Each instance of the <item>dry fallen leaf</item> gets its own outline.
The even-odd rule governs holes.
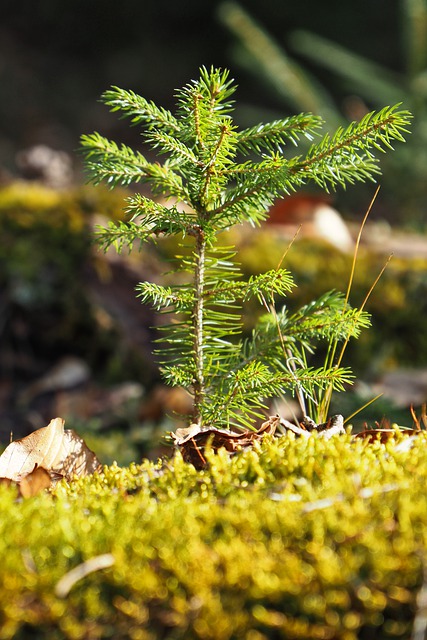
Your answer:
[[[31,497],[44,490],[50,487],[52,483],[52,479],[49,473],[43,468],[36,465],[33,470],[20,481],[16,482],[7,477],[0,477],[0,486],[8,486],[12,485],[16,486],[21,497],[27,498]]]
[[[36,469],[41,467],[51,475],[58,475],[64,477],[68,480],[72,479],[74,475],[81,476],[89,475],[100,469],[101,466],[94,453],[88,448],[83,440],[72,430],[64,430],[64,420],[57,418],[52,420],[48,426],[35,431],[24,438],[13,442],[8,446],[0,457],[0,478],[7,478],[15,482],[20,482]]]
[[[35,467],[33,471],[22,479],[19,483],[19,491],[21,496],[25,498],[31,497],[44,490],[50,487],[52,481],[49,473],[42,467]]]
[[[184,460],[193,464],[197,469],[201,469],[206,466],[206,461],[203,454],[205,447],[209,442],[213,452],[223,447],[228,451],[231,455],[242,449],[252,445],[256,441],[261,439],[268,434],[274,434],[279,420],[277,417],[271,417],[268,421],[264,422],[258,431],[247,431],[240,433],[225,430],[212,427],[201,427],[196,424],[189,425],[191,427],[177,429],[176,432],[171,434],[175,443],[181,450]]]

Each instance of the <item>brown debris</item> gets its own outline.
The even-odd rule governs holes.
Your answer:
[[[24,490],[31,493],[31,484],[42,483],[41,467],[52,478],[62,477],[69,481],[75,476],[79,477],[89,475],[100,469],[101,465],[95,455],[86,445],[74,430],[64,430],[64,421],[60,418],[56,418],[46,427],[39,429],[22,439],[14,441],[8,446],[0,457],[0,479],[8,479],[21,485],[23,480],[28,481]],[[29,480],[28,475],[36,474]]]
[[[263,423],[258,431],[246,431],[239,433],[213,427],[202,427],[194,423],[186,428],[180,428],[171,434],[175,444],[181,452],[185,461],[191,463],[197,469],[202,469],[208,465],[204,455],[204,449],[209,444],[214,453],[223,447],[230,455],[252,446],[256,442],[261,440],[266,435],[274,435],[279,427],[285,432],[291,432],[300,437],[307,438],[315,432],[321,437],[328,439],[334,435],[345,432],[343,424],[343,415],[332,416],[326,423],[317,424],[306,415],[299,426],[294,424],[287,420],[276,415],[271,417]]]
[[[180,428],[171,434],[175,444],[180,450],[185,461],[192,463],[197,470],[206,467],[207,463],[204,454],[205,447],[209,444],[212,450],[216,452],[222,447],[231,455],[254,444],[254,442],[259,441],[266,435],[272,435],[275,433],[279,420],[278,416],[270,417],[268,421],[264,422],[258,431],[246,431],[239,433],[213,427],[202,427],[196,424],[192,424],[187,428]]]
[[[296,425],[285,419],[280,418],[280,424],[284,429],[302,437],[307,438],[314,432],[318,433],[320,438],[321,437],[328,439],[334,435],[342,433],[345,433],[343,416],[339,414],[329,417],[327,422],[318,424],[308,416],[304,416],[299,426]]]

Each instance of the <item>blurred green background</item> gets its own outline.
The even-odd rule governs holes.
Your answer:
[[[170,108],[174,90],[196,76],[200,65],[228,66],[240,87],[237,98],[240,106],[237,116],[243,125],[309,109],[323,116],[330,129],[362,115],[367,110],[400,101],[418,115],[416,133],[406,149],[396,152],[397,159],[385,159],[384,195],[377,211],[382,217],[417,226],[423,221],[419,211],[425,196],[424,177],[427,166],[427,118],[424,113],[427,93],[425,72],[426,58],[427,9],[425,0],[376,0],[370,3],[308,0],[297,2],[243,0],[239,3],[231,2],[188,0],[177,3],[129,0],[118,3],[111,0],[69,1],[42,0],[36,3],[25,0],[3,0],[0,33],[0,164],[3,171],[13,171],[17,150],[41,143],[70,152],[76,151],[80,133],[100,130],[106,135],[117,135],[129,142],[137,140],[137,133],[122,125],[97,102],[101,92],[112,85],[130,88]],[[363,189],[338,194],[338,204],[353,212],[365,203]]]

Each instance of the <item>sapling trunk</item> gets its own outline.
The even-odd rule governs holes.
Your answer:
[[[201,426],[202,420],[202,414],[201,409],[203,402],[205,393],[204,374],[204,355],[203,351],[204,337],[204,289],[205,267],[206,242],[203,230],[199,227],[196,234],[194,288],[195,298],[192,316],[192,320],[194,335],[194,380],[193,387],[194,399],[193,422]]]

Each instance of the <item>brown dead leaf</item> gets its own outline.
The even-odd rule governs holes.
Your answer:
[[[198,469],[203,469],[206,465],[206,461],[204,455],[204,449],[209,442],[213,452],[223,447],[231,455],[235,454],[237,451],[253,445],[254,442],[262,439],[266,434],[274,434],[279,420],[277,417],[272,417],[262,425],[258,431],[247,431],[238,433],[213,427],[201,427],[196,424],[189,425],[191,427],[177,429],[176,432],[171,434],[176,446],[180,448],[184,460],[193,464]]]
[[[22,497],[26,498],[31,497],[44,490],[50,487],[52,481],[49,473],[42,467],[35,467],[33,471],[22,479],[19,483],[19,491]]]
[[[50,487],[52,483],[52,479],[49,473],[41,467],[35,466],[32,472],[25,476],[18,482],[14,481],[9,478],[3,477],[0,478],[0,486],[8,486],[12,485],[17,487],[20,496],[26,498],[31,497],[44,490]]]
[[[43,467],[50,475],[58,475],[64,477],[69,481],[76,475],[80,477],[93,473],[98,470],[101,466],[95,455],[86,445],[83,440],[72,430],[64,430],[64,420],[57,418],[52,420],[48,426],[35,431],[24,438],[13,442],[8,446],[0,457],[0,477],[7,478],[15,482],[20,482],[37,468]]]

